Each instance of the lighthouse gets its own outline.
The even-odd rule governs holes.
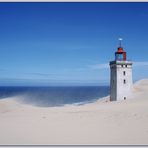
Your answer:
[[[110,61],[110,101],[124,100],[128,99],[128,97],[131,91],[133,83],[132,80],[132,62],[128,60],[127,61],[127,56],[126,52],[121,45],[121,43],[122,39],[119,39],[119,47],[118,47],[116,52],[115,53],[115,59],[114,61]]]

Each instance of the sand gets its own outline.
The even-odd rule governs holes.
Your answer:
[[[78,106],[76,105],[68,105],[61,107],[46,107],[48,108],[32,106],[27,104],[23,104],[17,101],[17,97],[9,98],[0,100],[0,145],[117,145],[147,145],[148,143],[148,80],[146,79],[138,82],[134,85],[133,91],[133,95],[131,95],[131,99],[122,101],[110,102],[107,97],[101,100],[96,101],[96,102]]]

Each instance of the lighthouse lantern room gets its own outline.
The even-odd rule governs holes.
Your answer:
[[[118,47],[117,53],[116,51],[115,54],[115,60],[116,60],[123,61],[121,60],[126,61],[126,53],[123,49],[122,47]]]

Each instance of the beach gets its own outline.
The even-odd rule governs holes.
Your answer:
[[[129,99],[122,101],[116,101],[110,102],[108,96],[97,101],[92,103],[88,103],[83,105],[67,105],[60,107],[39,107],[21,103],[17,101],[17,97],[18,96],[0,100],[0,145],[147,145],[148,143],[148,79],[144,79],[139,81],[134,84],[132,94]]]

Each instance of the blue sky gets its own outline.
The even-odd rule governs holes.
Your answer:
[[[123,37],[123,46],[127,53],[127,58],[133,61],[133,81],[148,77],[148,3],[139,3],[141,2],[133,3],[112,2],[110,3],[106,2],[90,3],[50,3],[52,2],[44,3],[1,3],[0,4],[0,86],[7,85],[108,85],[110,77],[109,69],[108,65],[109,61],[114,60],[114,53],[117,49],[118,45],[118,38]]]

